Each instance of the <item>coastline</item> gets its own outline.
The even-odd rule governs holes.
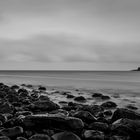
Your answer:
[[[139,105],[140,96],[138,92],[133,92],[129,90],[101,89],[93,89],[77,88],[61,86],[62,87],[52,86],[33,85],[29,84],[15,85],[8,86],[0,82],[0,99],[1,97],[0,106],[0,115],[7,119],[2,120],[0,116],[1,125],[0,134],[10,139],[16,138],[21,137],[25,139],[37,140],[43,140],[43,138],[50,140],[51,137],[55,140],[62,140],[57,138],[58,136],[74,140],[87,140],[91,138],[94,140],[98,138],[102,140],[103,139],[111,140],[116,137],[120,137],[120,133],[127,133],[127,128],[119,129],[119,134],[116,125],[117,124],[119,119],[129,119],[134,122],[135,118],[140,119],[140,103]],[[124,125],[122,120],[118,125]],[[131,123],[127,120],[131,125],[136,122]],[[126,137],[125,135],[121,135],[121,137]],[[140,124],[136,127],[140,128]],[[130,135],[131,138],[135,137]],[[56,122],[59,125],[55,125]],[[139,132],[135,134],[139,135]],[[126,134],[129,136],[130,133]],[[113,122],[117,121],[116,123]]]

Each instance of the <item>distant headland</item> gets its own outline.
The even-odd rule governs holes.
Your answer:
[[[136,68],[138,69],[132,70],[133,71],[140,71],[140,67]]]

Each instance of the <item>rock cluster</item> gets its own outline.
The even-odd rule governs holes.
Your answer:
[[[99,105],[86,105],[82,102],[86,102],[86,98],[82,96],[75,97],[68,94],[66,98],[75,98],[72,100],[80,103],[69,102],[66,106],[61,106],[55,103],[48,97],[39,93],[46,91],[46,88],[40,86],[37,91],[29,91],[16,85],[10,87],[0,82],[0,140],[139,140],[140,134],[140,114],[128,109],[122,108],[116,108],[117,104],[111,101],[107,101]],[[98,97],[103,99],[110,99],[110,97],[98,93],[92,95],[93,99]],[[111,110],[114,109],[114,112]],[[28,87],[32,87],[31,85]]]

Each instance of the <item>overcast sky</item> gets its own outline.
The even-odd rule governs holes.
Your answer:
[[[140,66],[140,0],[0,0],[0,69],[39,69],[48,70],[55,69],[53,70],[62,69],[93,70],[126,70],[135,68]]]

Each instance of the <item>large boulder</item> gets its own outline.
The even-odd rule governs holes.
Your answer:
[[[0,130],[0,134],[8,137],[16,137],[21,135],[22,133],[23,135],[23,128],[19,126],[18,126],[11,128],[7,128]]]
[[[113,108],[117,107],[117,104],[111,101],[107,101],[107,102],[101,104],[102,107],[106,109],[111,108]]]
[[[13,107],[10,103],[6,102],[0,102],[0,113],[4,114],[7,113],[12,113],[14,108]]]
[[[38,100],[40,101],[36,101],[30,106],[29,106],[31,109],[32,110],[47,111],[50,111],[55,110],[60,108],[59,105],[58,105],[55,103],[49,100]]]
[[[76,111],[78,112],[74,113],[73,117],[79,118],[83,120],[84,122],[89,123],[96,121],[97,121],[97,118],[93,116],[90,112],[86,111]]]
[[[84,139],[87,140],[104,140],[104,134],[102,132],[93,130],[85,130],[83,134]]]
[[[89,125],[89,129],[94,130],[96,130],[104,132],[108,132],[109,130],[109,125],[107,123],[99,122],[94,122]]]
[[[81,129],[84,127],[84,124],[82,120],[78,118],[73,117],[69,117],[62,115],[64,116],[60,115],[53,114],[49,115],[33,115],[27,116],[23,119],[23,123],[24,127],[31,128],[40,128],[40,127],[49,129],[54,128],[56,128],[64,130],[72,130],[70,129],[74,130]]]
[[[36,134],[32,136],[28,139],[31,140],[51,140],[51,139],[48,135],[44,134]]]
[[[136,139],[140,137],[140,120],[132,120],[124,118],[122,119],[120,119],[114,122],[111,127],[112,133],[115,134],[122,136],[129,136],[133,139]]]
[[[85,97],[81,96],[78,96],[74,98],[75,101],[80,102],[86,102],[86,101]]]
[[[122,108],[118,108],[114,113],[111,120],[113,122],[121,118],[125,118],[135,120],[140,120],[140,114],[137,113],[131,110]]]
[[[80,137],[75,134],[71,132],[59,132],[61,133],[57,133],[52,136],[53,140],[81,140]]]

